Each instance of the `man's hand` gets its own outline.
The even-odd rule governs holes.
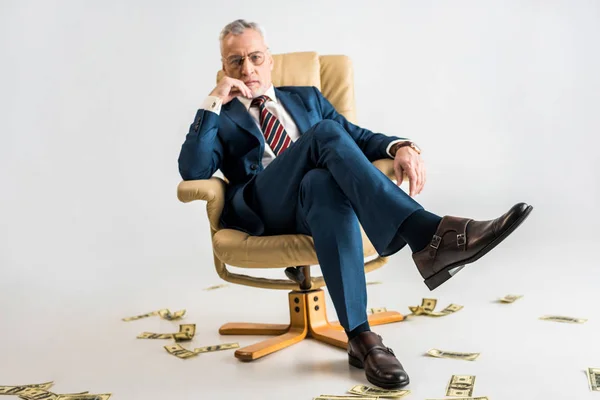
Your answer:
[[[409,195],[413,197],[421,192],[425,183],[426,178],[425,165],[419,153],[410,147],[406,146],[398,149],[396,152],[394,159],[394,170],[397,181],[397,185],[400,186],[406,173],[409,181]]]
[[[252,98],[252,91],[240,80],[225,76],[219,81],[217,85],[210,94],[210,96],[216,96],[221,98],[222,104],[226,104],[234,98],[241,95],[248,98]]]

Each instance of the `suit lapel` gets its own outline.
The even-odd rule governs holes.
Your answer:
[[[308,130],[311,126],[308,116],[308,112],[306,109],[299,96],[293,93],[283,91],[275,88],[275,93],[277,98],[288,112],[293,119],[300,133],[302,134]]]
[[[262,133],[249,113],[246,109],[244,105],[236,98],[235,98],[224,106],[225,111],[228,117],[234,121],[239,127],[247,131],[257,138],[260,142],[264,142],[264,137]]]

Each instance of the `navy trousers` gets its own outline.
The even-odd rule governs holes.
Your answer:
[[[340,124],[331,120],[323,120],[315,125],[272,162],[250,182],[252,207],[265,223],[265,235],[299,233],[312,236],[322,272],[341,325],[348,331],[367,321],[367,298],[362,240],[359,223],[379,254],[385,256],[392,255],[407,244],[398,235],[399,227],[408,216],[422,207],[375,167],[371,163],[351,137]]]

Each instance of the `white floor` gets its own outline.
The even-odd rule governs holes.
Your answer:
[[[102,291],[87,291],[85,286],[73,286],[73,291],[51,290],[32,280],[31,284],[2,291],[3,314],[0,347],[0,386],[56,381],[54,391],[65,393],[87,390],[97,393],[111,392],[114,399],[309,399],[321,394],[342,394],[355,384],[367,384],[362,371],[348,367],[345,352],[309,339],[252,363],[240,363],[230,351],[205,354],[188,360],[180,360],[166,353],[162,346],[169,342],[135,339],[141,331],[176,332],[177,323],[153,318],[126,323],[119,318],[161,308],[187,308],[186,322],[197,323],[197,335],[188,348],[237,341],[243,346],[258,341],[262,337],[220,336],[217,332],[219,326],[228,321],[287,322],[286,293],[234,286],[206,292],[198,288],[220,283],[215,274],[215,281],[199,284],[178,276],[167,276],[161,285],[139,286],[147,289],[133,292],[117,284]],[[600,367],[600,322],[596,305],[598,290],[597,262],[581,243],[564,246],[534,244],[535,252],[526,251],[517,240],[510,240],[433,292],[429,292],[410,263],[408,250],[395,255],[387,266],[368,275],[368,280],[383,280],[383,284],[369,286],[369,306],[408,311],[407,306],[420,304],[421,297],[437,297],[441,308],[453,302],[464,305],[464,309],[453,315],[437,319],[422,317],[373,329],[383,336],[385,344],[393,348],[411,376],[409,399],[444,398],[446,385],[452,374],[471,374],[477,376],[474,395],[497,400],[587,399],[600,398],[600,393],[590,393],[584,371],[586,367]],[[482,352],[481,358],[474,362],[430,358],[423,355],[430,348],[468,352]],[[538,320],[545,313],[589,318],[583,325],[562,324]],[[494,302],[497,298],[510,293],[526,295],[514,304],[505,305]],[[331,302],[327,308],[334,319]]]

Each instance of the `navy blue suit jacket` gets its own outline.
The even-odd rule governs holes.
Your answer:
[[[256,174],[263,170],[262,161],[265,143],[263,134],[243,104],[238,99],[234,99],[222,107],[220,115],[210,111],[199,109],[182,146],[179,158],[179,170],[183,180],[209,179],[219,168],[229,181],[226,193],[225,207],[221,221],[226,227],[239,229],[254,235],[260,235],[265,231],[261,220],[251,208],[251,200],[243,190]],[[375,133],[348,122],[315,87],[288,86],[275,88],[276,97],[288,112],[296,124],[300,133],[304,133],[317,123],[325,119],[334,120],[343,126],[370,161],[389,157],[386,150],[391,141],[403,138]]]

